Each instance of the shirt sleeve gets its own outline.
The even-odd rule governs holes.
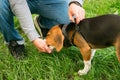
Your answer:
[[[40,37],[35,28],[34,25],[32,18],[32,16],[28,6],[26,0],[9,0],[10,6],[12,11],[18,19],[23,30],[28,37],[30,41],[32,41],[38,38],[39,37]]]
[[[70,0],[70,2],[75,1],[79,2],[81,5],[83,4],[84,0]]]

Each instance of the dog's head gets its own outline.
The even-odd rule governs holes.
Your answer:
[[[55,25],[57,26],[52,27],[47,34],[46,38],[46,42],[48,46],[53,47],[55,48],[58,53],[62,48],[63,46],[64,36],[61,29],[59,25]]]

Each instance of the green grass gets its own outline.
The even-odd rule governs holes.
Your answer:
[[[77,73],[78,70],[83,68],[82,56],[81,55],[78,49],[74,47],[66,48],[68,49],[63,48],[59,53],[55,52],[51,54],[39,53],[32,43],[30,43],[27,37],[23,33],[19,27],[17,27],[23,37],[25,38],[26,42],[25,47],[26,45],[27,51],[27,56],[22,60],[15,60],[10,54],[7,48],[7,47],[4,43],[2,35],[0,35],[0,76],[0,80],[119,80],[120,78],[120,64],[117,59],[115,53],[115,48],[113,47],[106,48],[101,50],[97,50],[97,51],[92,61],[92,67],[88,74],[83,76],[78,76]],[[85,0],[84,7],[86,11],[86,17],[91,17],[104,14],[120,14],[120,1],[118,0]],[[18,21],[16,20],[15,19],[16,26],[18,25]]]

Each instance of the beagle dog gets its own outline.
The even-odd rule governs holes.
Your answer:
[[[108,14],[107,15],[103,15],[91,18],[87,18],[82,20],[79,24],[76,25],[75,23],[70,23],[66,25],[57,25],[51,28],[48,33],[46,37],[46,41],[47,45],[48,45],[53,48],[53,47],[59,52],[62,48],[64,46],[64,42],[66,43],[67,41],[67,46],[74,45],[79,48],[80,51],[83,58],[84,63],[84,67],[83,69],[78,71],[78,74],[81,75],[85,75],[90,70],[91,66],[91,61],[95,53],[96,49],[101,48],[103,48],[111,46],[115,46],[116,50],[116,54],[119,62],[120,62],[120,16],[116,15]]]

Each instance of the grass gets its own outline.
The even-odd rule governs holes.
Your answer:
[[[92,62],[92,67],[88,74],[83,76],[78,76],[77,73],[78,70],[83,68],[84,65],[83,64],[81,55],[79,51],[76,47],[73,47],[73,46],[67,49],[63,48],[59,53],[55,52],[51,54],[39,53],[32,43],[30,43],[27,37],[23,33],[19,27],[18,28],[18,29],[23,37],[25,38],[26,42],[25,47],[26,45],[27,51],[27,57],[26,57],[22,60],[15,60],[10,54],[8,50],[6,45],[2,43],[4,43],[2,35],[0,35],[0,76],[0,80],[119,80],[120,78],[120,64],[117,59],[115,53],[115,48],[113,47],[106,48],[101,50],[97,50]],[[86,13],[86,17],[91,17],[104,14],[120,14],[120,5],[119,7],[120,1],[118,0],[85,0],[85,2],[83,6],[85,9]],[[15,21],[16,25],[18,25],[18,21],[16,19]]]

